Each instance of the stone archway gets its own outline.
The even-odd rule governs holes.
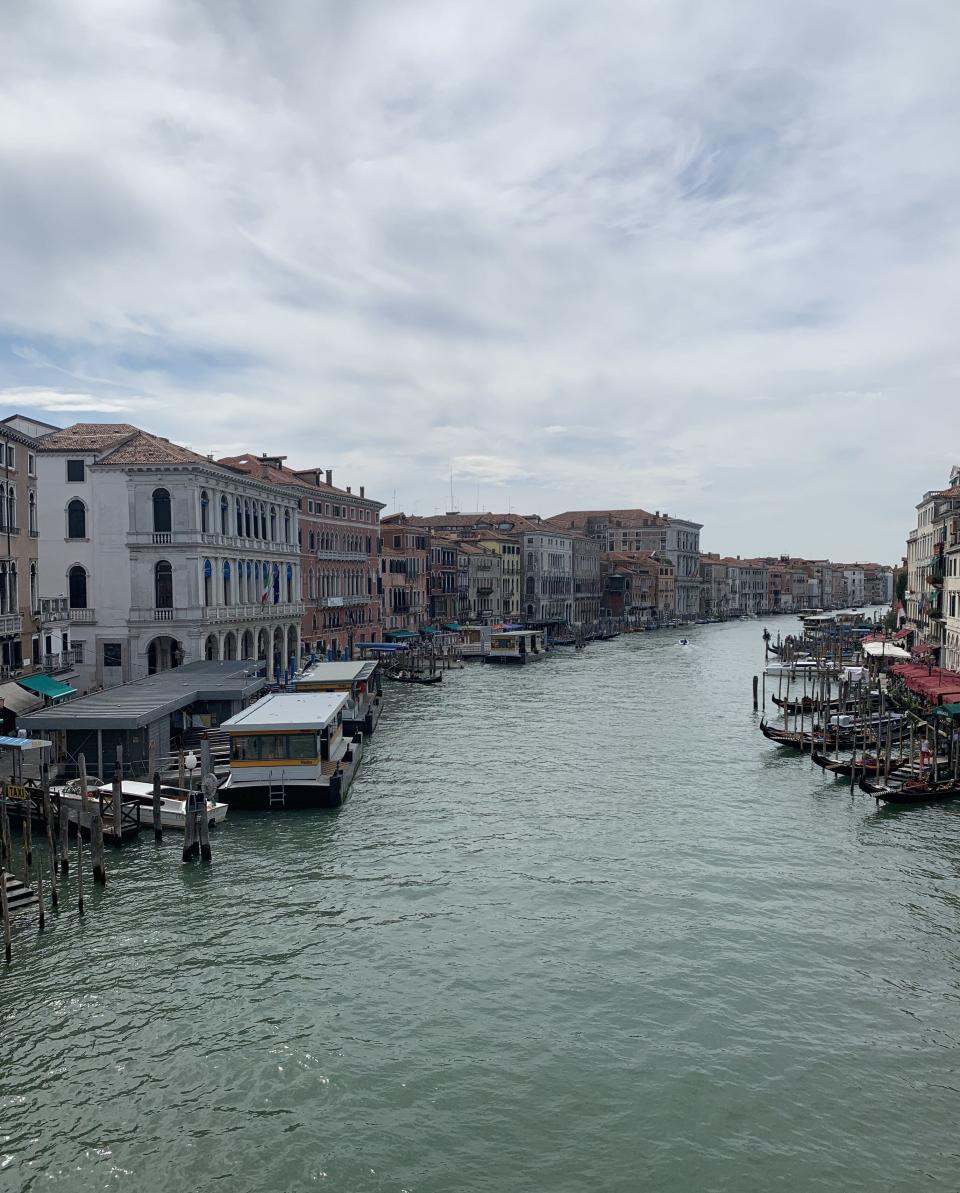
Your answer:
[[[279,672],[282,676],[286,667],[286,661],[284,657],[285,643],[285,636],[282,627],[279,626],[274,629],[272,637],[271,668],[273,673]]]
[[[223,646],[223,654],[222,656],[225,661],[234,661],[237,657],[237,640],[234,631],[228,631],[224,637]]]
[[[219,661],[220,657],[220,650],[218,637],[214,634],[209,634],[206,639],[204,645],[204,658],[208,661]]]
[[[184,653],[181,643],[170,635],[159,635],[149,642],[146,653],[147,657],[148,674],[152,674],[179,666],[183,662]]]
[[[288,664],[292,662],[295,670],[299,665],[300,658],[299,643],[299,636],[298,627],[291,625],[287,631],[287,637],[286,660]]]
[[[257,656],[258,660],[269,662],[270,649],[271,645],[269,631],[265,628],[261,628],[258,634],[257,641]]]
[[[254,636],[252,631],[248,629],[242,632],[240,643],[240,658],[243,660],[251,660],[254,656]]]

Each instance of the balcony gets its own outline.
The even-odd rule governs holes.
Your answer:
[[[128,620],[131,624],[143,624],[163,622],[185,622],[193,621],[208,624],[224,623],[235,624],[242,621],[260,621],[279,618],[302,618],[305,608],[302,602],[285,602],[276,604],[270,603],[204,607],[200,606],[167,608],[143,607],[130,608]]]
[[[92,624],[96,622],[95,608],[71,608],[69,611],[69,619],[71,623],[82,624]]]
[[[372,596],[368,595],[351,595],[349,596],[329,596],[319,598],[318,603],[321,608],[334,608],[364,604],[376,599]]]
[[[66,623],[70,620],[66,597],[59,597],[55,598],[40,598],[39,618],[42,625],[61,623]]]
[[[19,635],[22,631],[23,616],[20,612],[0,615],[0,636],[4,636]]]
[[[301,550],[295,542],[277,542],[234,535],[200,531],[195,529],[167,531],[140,531],[127,533],[127,545],[132,548],[172,547],[197,549],[219,547],[244,558],[278,554],[292,556],[301,554]],[[361,559],[366,556],[354,556]]]
[[[359,551],[360,552],[341,550],[317,550],[310,552],[308,548],[304,553],[312,556],[319,560],[332,560],[361,561],[373,559],[373,552]]]
[[[72,670],[75,662],[74,652],[68,650],[56,653],[43,655],[39,667],[45,674],[56,674]]]

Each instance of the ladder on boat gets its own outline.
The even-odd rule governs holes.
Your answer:
[[[282,781],[278,783],[271,778],[268,790],[268,805],[270,810],[278,809],[282,811],[285,807],[285,788]]]

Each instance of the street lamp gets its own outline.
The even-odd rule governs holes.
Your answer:
[[[189,775],[187,808],[189,809],[191,801],[193,786],[193,774],[198,764],[198,759],[192,750],[185,756],[184,763]]]

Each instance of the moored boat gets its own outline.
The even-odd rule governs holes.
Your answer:
[[[523,664],[544,658],[545,652],[544,633],[539,630],[526,630],[496,631],[491,634],[490,647],[485,661],[492,663]]]
[[[838,775],[850,777],[852,769],[856,774],[865,775],[879,775],[885,770],[884,759],[872,755],[868,755],[855,759],[836,759],[815,750],[812,754],[812,761],[826,771]],[[890,761],[889,771],[894,771],[904,764],[907,759],[898,757]]]
[[[946,782],[937,784],[922,780],[911,779],[899,787],[876,787],[871,792],[879,802],[902,804],[917,804],[943,801],[960,798],[960,782]]]
[[[174,787],[161,786],[161,826],[165,828],[183,831],[185,825],[187,792]],[[122,782],[121,792],[123,802],[139,804],[141,809],[141,823],[150,823],[153,805],[153,784],[145,782],[126,780]],[[99,779],[88,779],[88,804],[92,801],[101,802],[108,815],[113,792],[110,784],[102,784]],[[60,802],[73,811],[79,811],[83,805],[79,779],[74,779],[59,790]],[[206,800],[208,825],[212,828],[223,822],[228,812],[228,804],[217,801]]]
[[[277,811],[312,808],[338,808],[345,802],[351,782],[362,753],[362,733],[346,740],[341,729],[347,694],[337,691],[272,693],[221,724],[230,739],[229,777],[221,790],[235,810]]]

